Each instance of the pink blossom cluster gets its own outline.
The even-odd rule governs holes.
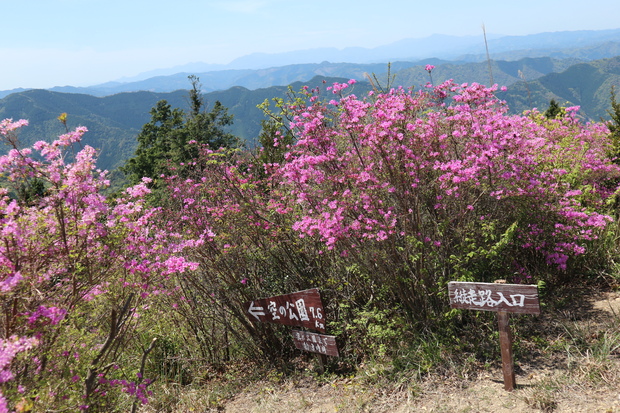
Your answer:
[[[151,380],[144,380],[144,382],[138,383],[134,381],[130,381],[123,379],[108,379],[101,373],[97,382],[101,385],[106,385],[112,387],[120,387],[123,392],[133,396],[143,404],[148,404],[148,396],[152,395],[152,391],[148,390],[148,388],[152,382]],[[101,390],[96,393],[104,393],[104,390]],[[139,372],[137,376],[140,376]]]
[[[51,143],[39,141],[30,148],[16,147],[15,131],[28,122],[5,120],[0,123],[0,135],[14,147],[5,155],[0,157],[0,173],[7,178],[8,185],[0,191],[0,301],[4,308],[11,308],[1,333],[4,344],[0,350],[0,358],[6,362],[2,365],[4,381],[13,378],[9,364],[18,350],[32,352],[30,376],[15,379],[30,385],[36,394],[37,379],[44,383],[63,365],[75,365],[71,370],[64,366],[63,371],[84,369],[81,357],[65,357],[50,361],[44,370],[38,362],[46,354],[70,354],[55,346],[71,345],[70,341],[57,338],[70,333],[73,313],[85,318],[85,309],[96,299],[120,305],[128,292],[135,292],[139,298],[130,311],[138,321],[141,312],[149,309],[149,298],[170,293],[169,276],[196,269],[197,263],[188,260],[182,253],[186,245],[196,245],[195,240],[185,241],[180,235],[159,227],[160,211],[146,205],[144,198],[148,191],[144,183],[128,189],[124,196],[111,202],[101,193],[109,184],[107,172],[96,169],[96,150],[87,145],[75,153],[69,162],[68,150],[80,141],[87,128],[81,127],[62,135]],[[43,191],[30,199],[22,199],[15,195],[33,182],[41,182]],[[93,325],[81,339],[106,341],[105,325]],[[141,329],[139,322],[133,322],[130,328]],[[81,392],[83,387],[76,383],[75,391]],[[24,337],[17,341],[12,337]]]
[[[520,246],[540,252],[549,262],[565,270],[568,257],[583,254],[586,241],[593,239],[612,218],[597,211],[606,197],[610,195],[604,184],[620,173],[607,157],[606,126],[599,124],[581,124],[571,112],[562,120],[541,122],[535,113],[524,116],[508,115],[506,106],[494,97],[495,87],[487,88],[479,84],[461,85],[446,82],[427,91],[415,92],[398,89],[362,101],[351,95],[342,98],[330,108],[318,102],[298,109],[291,125],[298,138],[296,145],[286,154],[287,162],[277,171],[284,192],[279,204],[294,205],[296,219],[292,228],[303,236],[318,236],[330,250],[339,242],[368,240],[383,241],[396,236],[425,234],[432,239],[441,236],[435,231],[427,232],[440,222],[455,223],[474,217],[519,221]],[[528,223],[538,223],[539,233],[528,231]],[[591,188],[587,196],[580,192],[583,187]]]
[[[536,112],[520,115],[509,115],[507,106],[495,97],[496,86],[489,88],[477,83],[458,85],[449,81],[417,92],[400,88],[362,99],[340,93],[352,83],[335,84],[328,89],[340,96],[339,100],[316,99],[318,90],[305,91],[308,104],[295,103],[289,106],[290,128],[297,142],[284,150],[284,162],[263,168],[269,175],[265,182],[254,175],[246,159],[235,165],[216,152],[205,153],[207,165],[201,176],[171,185],[171,193],[177,204],[178,222],[183,222],[184,236],[214,246],[221,252],[229,252],[245,238],[228,236],[255,228],[263,235],[275,236],[291,228],[301,237],[321,241],[327,249],[337,251],[344,257],[364,243],[400,242],[407,238],[450,255],[462,253],[463,241],[468,238],[493,251],[491,228],[511,240],[503,245],[515,254],[513,265],[516,273],[523,273],[529,264],[518,260],[539,256],[548,264],[565,271],[570,257],[581,255],[612,219],[603,210],[604,201],[615,191],[607,185],[620,175],[620,169],[608,159],[607,126],[600,124],[579,122],[572,107],[564,119],[546,120]]]
[[[5,383],[13,379],[14,375],[10,368],[13,360],[18,353],[29,350],[38,344],[38,340],[34,338],[12,336],[6,339],[0,339],[0,383]],[[7,404],[7,400],[0,391],[0,413],[7,413],[10,411]]]

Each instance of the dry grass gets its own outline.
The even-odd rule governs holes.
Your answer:
[[[544,330],[544,339],[537,343],[519,342],[521,350],[517,359],[517,390],[509,393],[503,389],[502,372],[495,366],[483,366],[477,369],[463,359],[460,366],[452,360],[449,364],[454,367],[427,375],[421,380],[416,374],[394,377],[389,374],[390,364],[377,361],[360,366],[354,375],[328,374],[320,376],[313,372],[311,365],[299,366],[296,372],[285,377],[273,369],[257,374],[239,372],[196,386],[154,385],[157,396],[151,405],[141,407],[141,412],[251,412],[255,413],[302,412],[314,413],[333,412],[511,412],[620,412],[620,292],[613,292],[573,303],[560,311],[544,315],[534,327]]]

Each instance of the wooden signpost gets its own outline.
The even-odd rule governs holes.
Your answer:
[[[509,324],[509,313],[528,314],[540,314],[540,306],[538,296],[538,287],[534,285],[504,284],[499,282],[492,283],[449,282],[448,286],[451,308],[490,311],[498,312],[498,319],[505,391],[512,391],[516,387],[512,351],[512,335]]]
[[[292,333],[293,338],[296,348],[303,350],[320,354],[338,357],[339,355],[336,343],[335,336],[315,333],[297,330],[293,330]]]
[[[243,305],[250,320],[260,322],[268,322],[293,326],[300,326],[325,333],[325,327],[324,312],[319,290],[315,288],[289,294],[254,300]]]
[[[318,288],[314,288],[289,294],[254,300],[244,304],[245,311],[250,320],[257,322],[267,322],[293,326],[304,327],[310,330],[325,333],[325,314]],[[323,373],[327,355],[338,356],[338,350],[334,336],[299,330],[292,330],[293,338],[296,348],[317,354],[320,372]]]

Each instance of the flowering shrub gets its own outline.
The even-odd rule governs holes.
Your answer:
[[[242,357],[272,356],[283,352],[285,340],[271,325],[249,323],[242,304],[262,295],[271,295],[284,292],[291,288],[298,289],[310,280],[312,271],[300,269],[311,265],[298,237],[289,231],[290,225],[287,217],[274,211],[269,202],[270,182],[260,173],[254,173],[256,167],[246,152],[223,150],[214,151],[204,146],[193,168],[198,172],[190,178],[170,177],[168,202],[165,207],[170,231],[182,233],[186,239],[196,243],[186,251],[192,260],[200,263],[199,270],[179,279],[178,297],[174,298],[174,305],[182,320],[179,324],[189,329],[188,335],[196,340],[197,352],[194,357],[207,354],[210,362],[218,364],[228,361],[233,355],[229,337],[234,336],[234,347],[240,351]]]
[[[392,310],[404,313],[408,322],[429,324],[446,311],[445,283],[452,280],[487,281],[503,278],[513,282],[560,282],[572,273],[590,244],[595,242],[611,219],[605,212],[605,200],[611,196],[620,171],[608,158],[608,128],[602,124],[582,124],[575,115],[575,108],[568,108],[563,118],[550,120],[535,111],[521,116],[508,116],[506,106],[494,97],[495,88],[446,82],[414,92],[400,88],[361,99],[344,93],[354,85],[353,81],[328,87],[335,98],[322,100],[319,90],[302,90],[305,102],[297,96],[287,105],[280,103],[283,113],[275,119],[290,118],[287,131],[272,130],[273,145],[266,145],[269,150],[279,149],[279,156],[259,157],[270,161],[259,165],[247,156],[205,150],[195,164],[196,176],[189,179],[172,178],[169,188],[173,202],[168,206],[172,224],[185,229],[185,237],[201,241],[189,254],[201,263],[201,273],[192,282],[193,299],[186,297],[188,307],[224,314],[219,321],[232,331],[242,328],[266,351],[280,352],[266,326],[249,324],[239,308],[242,301],[312,287],[321,287],[336,327],[346,339],[347,325],[355,325],[356,308],[388,319]],[[281,143],[281,137],[293,133],[296,143]],[[227,314],[234,314],[239,326],[231,326]],[[211,310],[195,302],[210,302]]]
[[[560,118],[548,119],[536,111],[513,117],[494,95],[495,88],[446,82],[433,87],[432,81],[419,91],[395,89],[361,98],[345,93],[354,87],[355,81],[329,86],[333,99],[322,99],[321,91],[305,89],[290,102],[279,101],[282,114],[273,117],[260,139],[267,144],[260,154],[203,147],[192,141],[199,157],[182,165],[183,176],[169,176],[160,208],[150,208],[143,200],[149,193],[147,178],[112,201],[101,193],[108,184],[105,172],[95,171],[95,149],[85,146],[68,163],[67,150],[79,144],[84,128],[65,133],[52,143],[40,142],[21,150],[13,132],[27,122],[1,121],[0,134],[13,147],[0,161],[4,181],[0,196],[0,296],[3,322],[0,326],[0,413],[26,400],[60,410],[107,411],[129,394],[135,406],[147,402],[153,375],[177,371],[181,382],[192,379],[186,368],[167,359],[169,353],[220,364],[234,357],[281,356],[290,348],[290,337],[274,326],[249,322],[241,304],[253,299],[319,286],[329,313],[329,329],[362,350],[372,351],[375,337],[382,353],[417,326],[435,327],[447,310],[446,283],[451,280],[490,281],[501,277],[513,282],[566,282],[611,221],[605,202],[615,194],[620,170],[611,160],[607,125],[581,123],[572,107]],[[144,362],[159,336],[163,347],[152,352],[163,360],[158,370]]]
[[[47,408],[64,408],[87,411],[106,410],[111,383],[136,396],[140,402],[146,401],[143,388],[132,382],[115,380],[115,376],[136,367],[124,364],[124,350],[131,351],[139,347],[135,341],[152,298],[167,291],[166,279],[172,274],[196,267],[179,255],[184,243],[174,242],[174,234],[168,234],[154,227],[157,210],[147,208],[141,198],[148,192],[144,183],[128,189],[123,196],[111,203],[100,193],[108,184],[105,172],[95,171],[95,150],[87,145],[75,154],[73,163],[65,162],[67,150],[79,143],[87,128],[78,128],[61,136],[51,143],[39,141],[30,148],[19,149],[14,131],[28,122],[6,120],[0,123],[0,134],[13,148],[0,159],[0,170],[6,182],[0,193],[0,283],[3,322],[0,328],[3,394],[0,411],[8,411],[7,397],[12,401],[19,397],[29,398]]]
[[[298,137],[279,173],[285,191],[281,201],[295,205],[293,229],[303,236],[319,237],[327,247],[346,255],[356,250],[358,255],[366,255],[363,242],[371,242],[374,248],[399,248],[407,254],[392,252],[400,267],[395,274],[401,273],[409,285],[407,295],[415,295],[422,280],[429,289],[443,277],[485,280],[508,277],[514,280],[530,279],[536,273],[566,271],[569,258],[583,254],[587,243],[596,238],[611,218],[602,212],[603,202],[610,194],[605,183],[618,175],[618,168],[608,160],[607,127],[601,124],[580,124],[573,114],[576,108],[568,108],[566,118],[542,122],[535,112],[527,116],[508,116],[506,107],[493,96],[494,89],[475,84],[461,86],[447,82],[430,90],[415,93],[401,89],[366,100],[358,100],[353,94],[332,103],[332,108],[316,103],[296,112],[292,125]],[[396,290],[402,290],[402,283],[394,283]]]

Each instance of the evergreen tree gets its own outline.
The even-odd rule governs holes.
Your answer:
[[[544,116],[549,119],[555,119],[561,117],[565,114],[564,108],[561,107],[555,99],[551,99],[550,104],[548,108],[544,113]]]
[[[168,174],[168,163],[172,154],[173,145],[182,138],[184,124],[183,113],[182,109],[172,109],[166,100],[160,100],[150,112],[151,120],[145,124],[137,138],[138,144],[134,157],[128,160],[125,166],[121,168],[132,185],[140,182],[142,177],[156,179],[162,174]]]
[[[142,129],[137,138],[138,144],[135,154],[121,169],[131,185],[139,183],[144,176],[153,179],[152,187],[157,189],[159,181],[162,176],[185,174],[189,173],[189,165],[198,154],[198,148],[200,144],[208,145],[214,149],[222,147],[238,147],[238,139],[232,134],[225,132],[224,128],[232,124],[232,115],[227,114],[227,109],[217,100],[211,111],[206,111],[203,97],[200,91],[200,84],[198,78],[193,76],[189,76],[192,86],[189,92],[190,108],[188,115],[181,109],[171,107],[166,100],[162,100],[150,111],[151,119]]]
[[[620,164],[620,103],[616,99],[615,87],[614,89],[613,85],[610,92],[611,110],[606,111],[612,119],[606,123],[610,131],[610,139],[612,143],[612,148],[610,156],[614,163]]]
[[[233,124],[233,116],[228,114],[227,110],[219,101],[215,101],[213,108],[208,113],[205,109],[205,105],[204,98],[201,92],[201,85],[198,77],[191,75],[189,76],[192,86],[189,92],[190,104],[190,112],[185,125],[189,140],[193,140],[201,144],[207,144],[213,149],[224,147],[227,148],[233,148],[239,146],[238,138],[229,133],[225,132],[225,128]]]

